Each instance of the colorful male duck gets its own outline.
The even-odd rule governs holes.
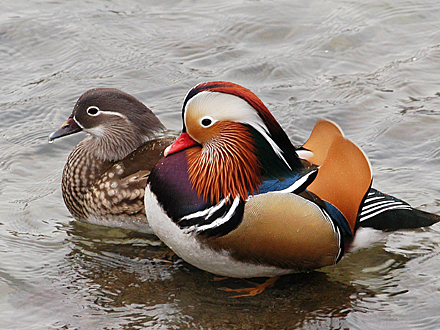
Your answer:
[[[62,179],[62,193],[67,208],[76,219],[100,225],[130,229],[143,232],[151,233],[145,216],[144,191],[148,175],[151,169],[163,155],[163,150],[175,139],[171,137],[158,138],[157,134],[164,132],[164,127],[157,117],[143,104],[134,97],[117,89],[107,88],[96,88],[85,92],[78,100],[71,115],[63,125],[49,137],[49,141],[85,130],[89,135],[77,145],[70,154],[64,169]]]
[[[209,82],[196,85],[186,96],[182,108],[183,128],[182,134],[165,152],[166,156],[151,171],[145,193],[146,214],[153,232],[178,255],[189,263],[201,269],[218,275],[243,278],[256,277],[273,277],[290,273],[307,271],[337,263],[349,249],[359,226],[393,229],[427,226],[440,220],[439,216],[413,209],[405,202],[371,189],[372,175],[369,161],[359,147],[345,137],[333,122],[322,120],[317,123],[308,141],[297,151],[281,127],[260,99],[247,89],[229,82]]]

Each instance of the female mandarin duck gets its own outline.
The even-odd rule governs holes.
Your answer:
[[[146,219],[144,203],[144,190],[149,171],[163,155],[163,150],[173,141],[171,137],[157,138],[157,134],[163,131],[164,127],[157,117],[143,104],[132,96],[117,89],[105,88],[97,88],[85,92],[78,100],[68,120],[56,131],[50,135],[49,141],[85,130],[89,135],[78,144],[70,154],[64,169],[62,179],[62,192],[65,203],[70,212],[76,219],[96,224],[129,229],[151,233]]]
[[[272,277],[290,273],[307,271],[337,263],[350,248],[358,227],[363,226],[385,229],[426,226],[440,220],[438,216],[413,209],[404,202],[370,188],[372,180],[371,168],[367,158],[358,146],[344,137],[339,128],[331,122],[322,120],[317,123],[308,141],[297,151],[281,127],[262,102],[250,91],[236,84],[225,82],[211,82],[198,85],[187,94],[183,106],[183,133],[166,151],[166,155],[151,171],[145,193],[146,212],[149,223],[155,234],[179,256],[194,266],[217,275],[243,278],[254,277]]]

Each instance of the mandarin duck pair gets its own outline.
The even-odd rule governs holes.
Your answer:
[[[358,146],[346,138],[338,126],[327,120],[319,120],[306,143],[301,148],[295,148],[282,128],[259,98],[248,89],[230,82],[211,82],[200,84],[190,90],[184,101],[182,110],[183,132],[171,145],[172,137],[158,138],[156,134],[165,128],[150,110],[132,96],[114,89],[93,89],[81,96],[67,122],[50,136],[50,140],[83,130],[90,134],[70,153],[63,175],[63,196],[68,209],[77,219],[100,224],[153,232],[180,257],[194,266],[217,275],[242,278],[257,277],[274,277],[290,273],[308,271],[336,263],[355,245],[358,229],[368,227],[381,230],[391,230],[429,226],[439,221],[440,216],[415,209],[405,202],[371,188],[372,172],[368,159]]]

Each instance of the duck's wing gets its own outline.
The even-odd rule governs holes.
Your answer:
[[[359,227],[369,227],[381,230],[393,230],[415,228],[429,226],[440,221],[440,217],[439,215],[415,209],[405,202],[395,197],[383,193],[373,188],[371,188],[366,198],[363,206],[359,215]]]
[[[90,201],[89,210],[97,217],[117,216],[122,215],[136,216],[140,218],[145,218],[144,197],[145,188],[149,174],[154,165],[163,157],[163,153],[165,148],[172,143],[173,137],[151,140],[121,160],[113,164],[90,189],[86,199]]]
[[[428,226],[440,221],[440,216],[413,208],[407,203],[399,199],[381,192],[371,187],[360,210],[356,227],[369,227],[384,230],[392,230],[408,228],[415,228]],[[305,144],[298,149],[298,153],[301,158],[318,166],[323,164],[332,143],[344,135],[342,131],[337,125],[330,121],[324,120],[319,120],[315,126],[309,138]]]

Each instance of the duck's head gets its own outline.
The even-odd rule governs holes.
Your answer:
[[[126,93],[116,89],[110,88],[95,88],[86,92],[80,97],[75,105],[72,113],[63,125],[49,136],[49,141],[65,136],[82,131],[89,133],[86,143],[91,152],[101,159],[114,161],[122,158],[154,136],[155,133],[165,128],[156,116],[142,103],[134,97]]]
[[[222,148],[222,132],[230,130],[235,131],[237,136],[244,136],[247,132],[251,136],[256,149],[269,146],[269,150],[277,156],[287,167],[294,168],[300,164],[294,148],[286,134],[279,124],[260,99],[251,91],[237,84],[227,82],[217,81],[199,84],[190,90],[184,101],[182,111],[183,128],[181,136],[167,149],[166,154],[170,154],[197,144],[207,148],[218,142],[218,147]]]

